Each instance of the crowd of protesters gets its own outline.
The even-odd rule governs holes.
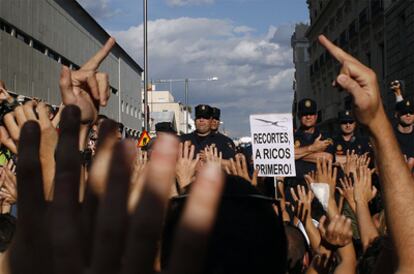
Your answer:
[[[122,138],[119,124],[99,113],[99,107],[104,107],[109,99],[108,75],[97,70],[116,42],[111,38],[100,51],[75,72],[63,66],[60,77],[61,105],[58,110],[39,100],[19,100],[9,94],[4,83],[0,81],[0,94],[2,121],[0,128],[1,155],[0,188],[1,213],[0,222],[0,273],[72,273],[339,273],[414,273],[414,222],[413,135],[414,111],[412,101],[401,97],[399,84],[393,85],[397,98],[396,125],[392,124],[384,112],[375,72],[333,44],[323,35],[318,40],[342,66],[335,83],[353,96],[353,109],[340,114],[340,134],[331,138],[317,128],[317,105],[310,97],[299,102],[300,127],[295,131],[295,154],[297,178],[277,178],[276,189],[269,191],[269,183],[254,170],[251,153],[246,149],[237,150],[232,141],[218,131],[221,110],[200,104],[196,109],[196,132],[178,137],[169,123],[157,125],[157,137],[144,149],[138,149],[135,142]],[[357,123],[366,128],[369,139],[356,134]]]

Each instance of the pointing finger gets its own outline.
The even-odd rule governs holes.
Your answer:
[[[97,70],[97,69],[103,61],[109,54],[116,42],[114,38],[112,37],[110,38],[109,38],[105,45],[90,59],[81,67],[81,69],[90,70]]]
[[[345,60],[353,61],[359,63],[355,58],[348,54],[340,48],[338,47],[334,44],[328,39],[323,35],[320,35],[318,38],[321,45],[325,47],[328,51],[336,60],[342,64],[343,64]]]

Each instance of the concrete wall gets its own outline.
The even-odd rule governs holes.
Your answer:
[[[0,0],[0,7],[0,56],[0,79],[4,80],[9,88],[17,93],[29,96],[35,96],[46,100],[52,104],[60,104],[60,98],[58,83],[61,64],[70,65],[74,68],[80,66],[90,58],[105,42],[110,37],[83,8],[75,0]],[[116,120],[121,120],[127,128],[140,129],[142,124],[139,109],[141,102],[141,78],[142,68],[117,44],[110,55],[101,65],[100,70],[109,73],[111,89],[111,98],[107,107],[101,110],[101,112]],[[127,102],[135,112],[131,115],[121,112],[121,101]],[[13,29],[10,33],[9,26]]]

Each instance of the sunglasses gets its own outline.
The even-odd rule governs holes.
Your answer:
[[[197,116],[196,119],[209,119],[212,117],[205,115],[199,115],[201,116]]]
[[[342,124],[340,125],[352,124],[356,121],[344,121],[340,123]]]

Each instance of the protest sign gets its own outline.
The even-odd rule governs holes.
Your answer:
[[[254,167],[259,170],[259,176],[268,177],[282,176],[283,177],[292,177],[296,176],[295,163],[293,128],[292,115],[287,113],[281,114],[266,114],[250,115],[250,122],[252,142],[252,156],[254,160]]]

